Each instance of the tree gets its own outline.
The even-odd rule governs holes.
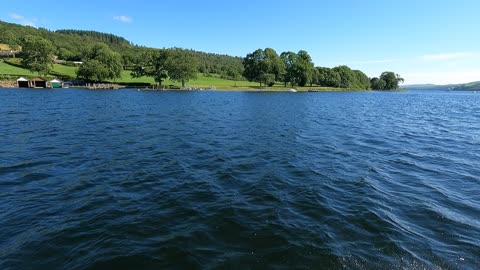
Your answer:
[[[11,31],[7,30],[5,31],[1,31],[0,34],[0,43],[3,43],[8,45],[12,51],[12,55],[14,59],[15,57],[15,51],[18,51],[19,47],[18,41],[16,35]]]
[[[295,61],[294,66],[294,76],[296,80],[300,86],[304,86],[311,82],[313,78],[313,73],[314,65],[310,56],[307,51],[301,50],[297,53],[297,61]]]
[[[312,88],[313,84],[315,84],[319,85],[319,70],[317,68],[313,68],[312,73],[312,80],[310,81],[310,85]]]
[[[404,79],[400,77],[400,75],[393,73],[395,72],[386,71],[381,74],[380,79],[384,81],[385,83],[384,91],[385,90],[394,90],[398,89],[399,85],[399,83],[403,83],[404,81]]]
[[[259,49],[249,54],[245,57],[243,62],[244,66],[244,70],[243,75],[250,81],[255,81],[260,83],[260,87],[264,82],[265,86],[273,85],[276,80],[282,79],[281,78],[285,72],[285,66],[282,60],[278,55],[275,50],[269,48],[264,49],[266,50]]]
[[[185,82],[196,78],[198,72],[199,62],[195,55],[192,51],[185,50],[177,48],[175,48],[171,50],[170,49],[168,57],[165,63],[165,66],[171,79],[175,81],[181,82],[183,87],[185,86]]]
[[[399,74],[396,74],[397,82],[400,83],[404,83],[405,79],[404,81],[404,77],[403,79]]]
[[[331,69],[326,67],[317,67],[318,73],[318,83],[320,86],[333,87],[337,87],[340,83],[340,76],[338,73]]]
[[[340,66],[333,68],[333,71],[337,72],[339,74],[340,80],[339,85],[338,83],[337,87],[344,88],[353,88],[354,86],[355,74],[348,66],[342,65],[344,66]]]
[[[23,67],[33,72],[38,72],[39,74],[46,75],[49,73],[53,66],[53,54],[55,49],[51,42],[41,37],[37,36],[28,35],[23,38],[23,49],[24,57],[21,62]]]
[[[263,82],[265,86],[273,86],[275,82],[275,75],[270,73],[262,73],[260,77],[261,81]]]
[[[285,72],[285,64],[275,50],[271,48],[266,48],[264,51],[264,60],[266,67],[265,66],[266,71],[265,73],[274,75],[274,80],[277,81],[281,79]]]
[[[136,64],[134,69],[131,73],[131,76],[135,78],[143,77],[144,76],[151,77],[161,86],[163,81],[168,78],[168,71],[166,66],[169,55],[168,50],[164,49],[157,50],[151,49],[152,50],[147,50],[142,53],[138,63]]]
[[[79,68],[77,72],[77,76],[88,81],[100,82],[109,79],[115,79],[121,77],[121,72],[123,68],[121,62],[121,57],[119,53],[114,52],[105,44],[101,43],[97,43],[86,50],[82,57],[83,63]]]
[[[285,72],[283,78],[284,84],[286,88],[288,82],[290,82],[293,88],[296,83],[296,77],[295,66],[298,57],[296,53],[289,51],[281,53],[280,57],[285,67]]]
[[[70,61],[75,60],[76,55],[70,51],[64,48],[59,48],[57,51],[57,56],[59,59],[68,60]]]
[[[353,71],[355,75],[355,80],[354,87],[359,89],[363,89],[367,90],[371,88],[371,85],[370,80],[366,74],[359,70],[353,70]]]
[[[341,83],[341,78],[339,73],[332,69],[329,69],[328,77],[328,81],[330,85],[330,86],[335,87],[339,87]]]
[[[374,90],[384,90],[386,86],[386,85],[385,81],[376,77],[375,77],[370,80],[371,84],[371,88]]]
[[[262,79],[261,80],[262,69],[261,63],[263,60],[263,52],[261,49],[257,49],[257,50],[251,53],[247,54],[243,61],[244,69],[243,75],[248,81],[259,82],[260,82],[261,85]]]

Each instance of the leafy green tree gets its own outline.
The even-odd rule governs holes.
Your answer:
[[[340,83],[340,75],[336,72],[329,68],[325,67],[317,67],[318,73],[318,83],[320,86],[333,87],[337,87]]]
[[[275,82],[275,75],[270,73],[262,73],[260,77],[261,81],[263,82],[265,86],[273,86]]]
[[[344,88],[352,88],[354,87],[355,73],[347,66],[343,65],[343,66],[334,67],[333,70],[334,71],[339,74],[340,80],[339,84],[335,86],[337,87]]]
[[[267,86],[272,85],[277,80],[281,79],[281,78],[285,72],[285,67],[283,62],[276,52],[276,51],[270,48],[266,48],[265,50],[259,49],[249,54],[245,57],[243,62],[244,66],[244,70],[243,75],[250,81],[255,81],[260,83],[261,86],[263,82]]]
[[[282,52],[280,56],[285,67],[285,73],[284,71],[283,81],[286,88],[288,82],[290,82],[293,88],[296,83],[296,74],[295,67],[298,57],[296,53],[289,51],[285,52]]]
[[[396,74],[397,82],[398,83],[400,84],[401,82],[403,84],[405,80],[403,80],[405,79],[400,76],[402,75]]]
[[[161,86],[163,81],[168,78],[167,62],[169,55],[168,50],[164,49],[157,50],[151,49],[152,50],[147,50],[142,53],[138,63],[136,64],[134,69],[131,73],[131,76],[135,78],[143,77],[144,76],[151,77]]]
[[[23,50],[24,56],[21,63],[23,67],[33,72],[38,72],[39,74],[46,75],[49,73],[53,66],[53,54],[55,49],[51,42],[41,37],[37,36],[28,35],[23,38]]]
[[[263,50],[259,49],[258,49],[253,52],[248,54],[247,54],[243,61],[244,68],[243,75],[248,81],[257,82],[262,82],[261,73],[262,75],[262,68],[261,64],[263,60]]]
[[[12,31],[7,30],[4,30],[0,31],[0,43],[6,44],[10,46],[12,43],[16,43],[16,37]]]
[[[354,87],[359,89],[363,89],[367,90],[371,88],[371,85],[370,80],[366,74],[359,70],[353,70],[353,71],[355,75],[355,80]]]
[[[384,91],[385,90],[394,90],[398,89],[399,85],[399,83],[403,83],[404,81],[404,79],[400,77],[400,75],[393,73],[395,72],[386,71],[381,74],[380,79],[384,81],[385,83]]]
[[[321,84],[326,86],[335,87],[355,89],[370,89],[371,85],[370,79],[362,71],[358,70],[352,70],[347,66],[339,66],[332,69],[324,68],[319,68]]]
[[[226,79],[237,80],[241,78],[241,72],[233,66],[231,65],[226,67],[225,74],[226,75],[225,77]]]
[[[181,82],[184,88],[186,82],[197,77],[199,62],[195,54],[191,51],[176,48],[169,51],[168,57],[165,63],[165,66],[171,79],[175,81]]]
[[[370,80],[371,84],[371,88],[374,90],[384,90],[386,87],[386,85],[385,81],[376,77],[375,77]]]
[[[302,50],[297,53],[297,61],[295,61],[294,66],[294,73],[295,81],[297,81],[300,86],[304,86],[311,82],[313,78],[313,73],[314,65],[310,56],[306,51]]]
[[[16,35],[11,31],[7,30],[3,30],[5,31],[0,31],[0,43],[3,43],[9,46],[13,52],[13,58],[15,58],[15,51],[18,51],[20,47],[19,44],[19,42]]]
[[[77,76],[88,81],[92,81],[97,82],[104,81],[108,79],[116,79],[121,77],[121,72],[123,68],[121,61],[121,55],[113,51],[105,44],[101,43],[97,43],[89,48],[83,55],[83,64],[79,68],[77,72]]]
[[[283,75],[285,72],[285,64],[275,50],[271,48],[267,48],[264,50],[264,54],[265,70],[266,68],[265,73],[274,75],[274,80],[276,81],[280,80]]]
[[[315,84],[319,85],[319,70],[317,68],[313,68],[312,73],[312,80],[310,82],[310,86],[314,86],[312,85]]]
[[[72,61],[73,60],[75,59],[76,55],[70,51],[64,48],[59,48],[57,51],[57,55],[59,59]]]

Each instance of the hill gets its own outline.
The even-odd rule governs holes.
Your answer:
[[[122,37],[107,33],[103,33],[94,31],[70,30],[59,30],[53,31],[43,28],[37,28],[0,21],[0,43],[11,45],[18,45],[23,37],[29,35],[40,36],[52,42],[56,48],[56,56],[60,59],[70,61],[80,61],[82,57],[82,53],[91,45],[95,43],[102,43],[107,44],[112,50],[121,54],[124,67],[133,65],[139,61],[139,57],[143,51],[150,48],[135,45],[131,42]],[[200,61],[199,72],[209,74],[216,74],[222,78],[240,80],[243,69],[242,58],[225,55],[196,51],[192,51]]]
[[[477,82],[473,82],[465,84],[460,85],[454,88],[453,90],[465,90],[476,91],[480,91],[480,81],[475,81]]]
[[[442,90],[463,91],[480,91],[480,81],[475,81],[477,82],[473,82],[462,84],[453,84],[443,85],[427,84],[423,84],[405,85],[400,88],[415,90]]]
[[[400,88],[415,90],[450,90],[454,87],[459,85],[455,84],[443,85],[427,84],[414,84],[410,85],[404,85]]]

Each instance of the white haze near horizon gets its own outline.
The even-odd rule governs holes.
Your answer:
[[[480,81],[480,69],[476,70],[459,71],[455,71],[431,72],[427,72],[405,73],[401,75],[405,80],[405,85],[422,84],[434,84],[438,85],[457,84],[461,84],[473,82]]]

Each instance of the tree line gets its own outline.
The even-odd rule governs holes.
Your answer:
[[[122,46],[127,46],[132,44],[129,41],[122,37],[111,34],[94,31],[75,30],[69,29],[65,29],[63,30],[56,30],[55,33],[65,34],[70,36],[75,35],[87,37],[89,37],[93,39],[98,41]]]
[[[118,53],[121,58],[121,63],[124,69],[129,69],[143,62],[142,55],[153,48],[135,45],[131,42],[122,37],[111,34],[92,31],[68,30],[61,30],[51,31],[44,28],[37,28],[0,21],[0,43],[8,44],[10,48],[19,49],[23,47],[24,40],[26,36],[35,36],[43,38],[49,41],[53,47],[52,55],[58,59],[69,61],[84,61],[85,52],[91,48],[94,44],[101,43],[105,44],[114,52]],[[194,55],[198,62],[197,71],[208,76],[215,74],[224,79],[244,80],[242,75],[243,71],[242,58],[225,55],[188,50]]]
[[[78,78],[96,82],[120,78],[123,69],[129,69],[132,77],[152,77],[159,86],[168,78],[180,82],[184,86],[186,82],[196,77],[198,73],[202,73],[206,76],[217,74],[224,79],[241,80],[246,79],[250,81],[259,82],[261,86],[272,86],[276,83],[283,83],[284,87],[307,86],[315,86],[355,89],[395,90],[403,80],[399,75],[392,72],[384,72],[378,77],[370,78],[360,70],[353,70],[346,66],[340,66],[332,68],[315,66],[310,55],[307,51],[301,50],[297,53],[289,51],[278,54],[273,48],[258,49],[243,58],[176,48],[164,49],[155,49],[134,45],[122,37],[93,31],[62,30],[52,31],[45,29],[7,23],[0,21],[0,43],[5,43],[12,48],[22,48],[21,57],[23,66],[33,72],[45,75],[51,71],[54,59],[83,61],[77,72]]]
[[[141,60],[137,62],[131,72],[131,77],[151,77],[160,85],[168,78],[174,81],[181,82],[182,86],[187,82],[197,76],[199,63],[193,51],[176,48],[171,49],[152,49],[144,50],[139,57]],[[92,82],[99,82],[107,80],[113,80],[121,78],[123,68],[121,55],[115,51],[111,50],[109,46],[103,43],[95,43],[86,48],[82,53],[81,58],[83,62],[79,67],[77,71],[77,78]],[[53,66],[55,47],[50,41],[38,36],[28,35],[21,39],[21,43],[23,46],[23,53],[21,63],[23,67],[31,71],[44,75],[48,75]]]
[[[198,70],[199,62],[193,51],[180,49],[181,48],[175,48],[173,49],[150,49],[142,53],[141,58],[142,60],[137,63],[134,69],[131,73],[132,77],[141,77],[146,76],[151,77],[161,86],[163,81],[169,78],[174,81],[181,82],[182,86],[185,86],[185,83],[190,80],[196,78]]]
[[[299,86],[303,87],[308,85],[313,86],[355,89],[392,90],[398,89],[399,83],[403,83],[403,78],[393,72],[383,72],[379,78],[369,78],[366,74],[359,70],[353,70],[347,66],[343,65],[332,68],[315,66],[308,52],[301,50],[297,53],[289,51],[279,54],[272,48],[258,49],[251,53],[247,54],[243,61],[244,69],[243,76],[250,81],[260,83],[260,86],[272,86],[277,82],[282,82],[286,88],[288,85],[292,87]]]

